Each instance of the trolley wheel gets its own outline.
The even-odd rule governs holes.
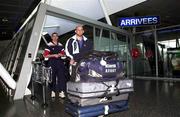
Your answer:
[[[43,110],[44,109],[48,107],[48,104],[47,103],[43,103],[42,106]]]
[[[35,94],[34,96],[33,94],[31,97],[31,100],[35,100],[36,98]]]

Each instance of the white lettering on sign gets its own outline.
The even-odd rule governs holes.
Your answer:
[[[121,19],[120,24],[120,26],[131,26],[146,25],[152,25],[160,23],[159,22],[159,17],[155,17],[151,16],[153,17],[141,17],[137,18],[139,17],[131,18],[125,18]]]
[[[155,24],[159,22],[158,21],[157,17],[154,17],[153,19],[153,23],[151,24]]]
[[[105,67],[108,68],[116,68],[116,64],[106,64]]]
[[[106,69],[105,72],[108,73],[112,73],[116,72],[116,69]]]

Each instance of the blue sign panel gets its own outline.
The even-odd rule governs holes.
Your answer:
[[[119,21],[119,26],[123,27],[130,26],[128,27],[133,26],[140,26],[151,25],[155,25],[160,24],[160,17],[158,16],[144,16],[142,17],[132,17],[120,18]]]

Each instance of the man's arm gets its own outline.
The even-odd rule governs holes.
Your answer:
[[[74,57],[72,56],[75,56],[71,53],[73,53],[72,44],[72,40],[70,39],[68,39],[67,43],[66,41],[65,49],[66,57],[67,55],[70,59],[70,63],[71,65],[75,64]]]
[[[60,52],[57,54],[61,57],[64,57],[66,55],[65,52],[64,48],[62,48]]]
[[[48,46],[44,51],[43,56],[45,58],[56,58],[61,57],[57,54],[50,54],[50,50]]]
[[[73,54],[72,49],[72,40],[70,39],[68,39],[65,46],[65,52],[68,57],[72,59],[74,58],[72,52]]]

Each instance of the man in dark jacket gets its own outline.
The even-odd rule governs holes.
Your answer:
[[[52,40],[45,49],[43,56],[46,58],[44,59],[48,59],[48,67],[49,65],[52,69],[52,83],[50,85],[51,91],[52,89],[51,97],[55,97],[55,92],[57,91],[59,92],[59,96],[62,98],[66,97],[65,96],[64,92],[66,91],[66,83],[65,72],[65,68],[63,60],[60,58],[65,56],[64,48],[62,44],[58,42],[58,34],[53,32],[51,36]]]
[[[65,48],[66,54],[70,59],[70,65],[76,66],[77,62],[78,62],[84,57],[86,53],[90,52],[93,48],[92,42],[86,38],[83,34],[84,34],[84,30],[82,25],[78,25],[75,30],[75,34],[76,33],[74,36],[67,40]],[[72,75],[70,75],[74,77],[74,70],[72,70]],[[74,67],[73,69],[75,69]]]

